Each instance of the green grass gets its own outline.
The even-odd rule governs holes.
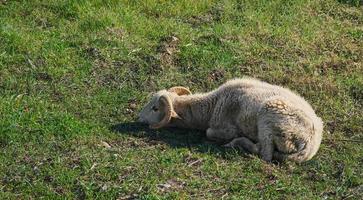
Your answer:
[[[362,1],[306,0],[284,1],[269,1],[237,0],[123,1],[67,1],[63,0],[0,1],[0,199],[7,199],[118,199],[221,199],[294,199],[362,199],[363,195],[363,12]],[[173,129],[153,131],[133,123],[150,92],[176,85],[189,86],[193,92],[207,91],[218,86],[228,79],[245,75],[250,76],[291,88],[306,98],[325,122],[323,142],[318,153],[312,160],[302,164],[287,163],[278,165],[265,163],[258,158],[209,144],[200,132]]]

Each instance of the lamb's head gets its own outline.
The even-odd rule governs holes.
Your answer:
[[[172,105],[173,100],[176,96],[187,95],[192,93],[186,88],[182,87],[174,87],[167,90],[162,90],[154,94],[151,99],[144,107],[141,111],[139,115],[139,120],[137,121],[148,124],[150,128],[155,129],[161,128],[165,126],[169,123],[172,118],[178,118],[177,114],[174,110],[173,103]]]

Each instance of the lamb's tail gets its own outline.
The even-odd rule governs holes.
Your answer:
[[[312,128],[313,134],[312,132],[312,136],[309,141],[306,141],[304,146],[300,149],[297,152],[288,154],[289,153],[284,153],[275,151],[273,156],[275,157],[273,158],[280,161],[289,160],[300,163],[306,161],[310,160],[317,152],[320,146],[322,138],[323,125],[321,119],[317,118]]]

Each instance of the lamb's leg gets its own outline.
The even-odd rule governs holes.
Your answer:
[[[275,147],[274,140],[274,136],[276,131],[281,132],[281,124],[287,123],[286,121],[285,114],[288,110],[288,108],[285,101],[278,99],[273,99],[266,102],[259,112],[258,117],[257,125],[260,156],[261,156],[263,160],[268,161],[272,160]]]
[[[219,142],[225,142],[229,141],[238,136],[237,131],[235,128],[229,127],[225,127],[227,128],[217,128],[219,129],[213,128],[208,128],[206,132],[207,138],[211,140],[213,140]]]
[[[239,137],[234,139],[230,142],[225,145],[224,146],[224,147],[239,148],[241,150],[246,150],[251,153],[253,154],[257,154],[259,153],[258,148],[258,144],[253,143],[251,140],[245,137]]]
[[[273,157],[274,148],[273,143],[273,129],[267,124],[262,124],[258,126],[258,131],[259,149],[259,153],[263,160],[267,161],[271,161]]]

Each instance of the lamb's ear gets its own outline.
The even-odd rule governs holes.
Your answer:
[[[171,117],[174,118],[181,119],[181,117],[173,110],[172,109]]]
[[[168,90],[170,92],[174,92],[180,96],[183,95],[188,95],[192,94],[190,90],[188,88],[180,86],[175,86],[177,87],[173,87]]]

